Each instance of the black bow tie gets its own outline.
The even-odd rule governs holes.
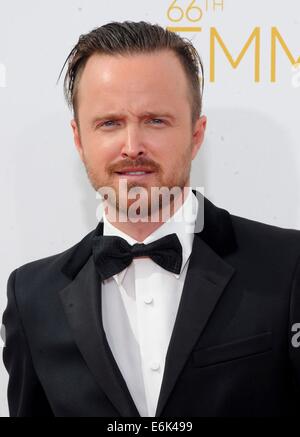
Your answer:
[[[168,235],[148,244],[138,243],[131,245],[123,238],[116,236],[104,236],[102,235],[93,237],[93,255],[96,268],[102,280],[103,280],[118,273],[130,265],[134,257],[144,256],[148,256],[155,262],[168,271],[178,274],[180,273],[182,262],[182,247],[180,242],[176,233]]]

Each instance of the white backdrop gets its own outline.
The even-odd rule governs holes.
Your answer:
[[[182,9],[169,9],[172,0],[110,0],[42,0],[0,0],[0,83],[1,205],[1,245],[0,304],[1,316],[6,304],[6,285],[9,273],[15,268],[27,262],[62,251],[74,244],[96,226],[97,198],[89,183],[73,143],[70,125],[71,115],[63,100],[62,81],[56,86],[57,77],[66,57],[80,35],[109,21],[142,20],[167,26],[181,26],[180,33],[192,40],[202,56],[205,66],[206,79],[204,101],[204,112],[208,118],[207,137],[198,156],[192,163],[192,187],[204,186],[206,196],[216,204],[235,214],[283,227],[300,229],[300,158],[299,137],[300,115],[300,73],[292,68],[291,59],[300,57],[300,0],[223,0],[179,0],[173,5]],[[8,416],[6,396],[8,374],[0,361],[0,416]],[[231,67],[224,45],[235,61],[255,28],[256,36],[236,69]],[[260,78],[254,81],[254,57],[260,64]],[[276,80],[271,82],[272,52],[275,65]],[[211,76],[211,63],[215,56],[215,82]],[[196,31],[185,31],[185,26],[202,27]],[[272,50],[272,27],[276,50]],[[213,40],[213,34],[218,34],[221,38]],[[215,53],[212,46],[215,40]]]

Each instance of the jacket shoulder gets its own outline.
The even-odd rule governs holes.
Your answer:
[[[17,272],[19,277],[23,280],[27,278],[33,278],[37,279],[53,272],[64,272],[64,268],[68,266],[71,260],[73,261],[77,261],[78,269],[86,261],[91,252],[91,242],[96,230],[92,230],[78,242],[72,246],[61,252],[26,263],[16,268],[11,274]]]
[[[295,258],[298,259],[300,255],[300,231],[296,229],[286,228],[273,225],[254,220],[236,215],[231,212],[216,205],[206,198],[204,200],[204,229],[201,234],[203,239],[221,256],[232,254],[258,261],[265,262],[272,259],[278,262],[289,262],[294,263]]]
[[[242,253],[248,254],[256,262],[260,262],[264,264],[268,262],[273,265],[282,266],[290,266],[291,269],[294,269],[295,264],[299,263],[300,257],[300,231],[292,228],[286,228],[268,224],[230,214],[231,219],[237,244]]]
[[[289,228],[273,225],[243,217],[232,214],[230,214],[231,221],[236,232],[247,234],[251,235],[253,237],[265,239],[272,239],[276,238],[277,242],[281,240],[286,242],[291,241],[295,241],[296,244],[299,244],[300,238],[300,230],[293,228]]]

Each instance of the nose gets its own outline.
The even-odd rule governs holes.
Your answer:
[[[124,142],[121,153],[123,157],[130,157],[132,160],[139,156],[143,156],[145,153],[145,146],[143,141],[142,134],[140,128],[136,125],[128,125],[126,131],[125,129],[126,134],[124,140]]]

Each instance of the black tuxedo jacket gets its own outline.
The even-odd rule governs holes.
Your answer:
[[[174,328],[167,353],[162,384],[155,417],[244,416],[296,416],[300,409],[300,348],[296,338],[295,328],[300,321],[300,232],[271,226],[232,215],[204,199],[204,229],[195,235],[191,257]],[[8,401],[11,416],[77,416],[140,417],[137,409],[109,347],[102,324],[101,311],[101,282],[93,262],[91,244],[93,236],[103,232],[103,221],[73,247],[61,253],[23,265],[12,272],[8,280],[7,303],[2,320],[6,330],[6,346],[3,350],[3,360],[9,374]]]

